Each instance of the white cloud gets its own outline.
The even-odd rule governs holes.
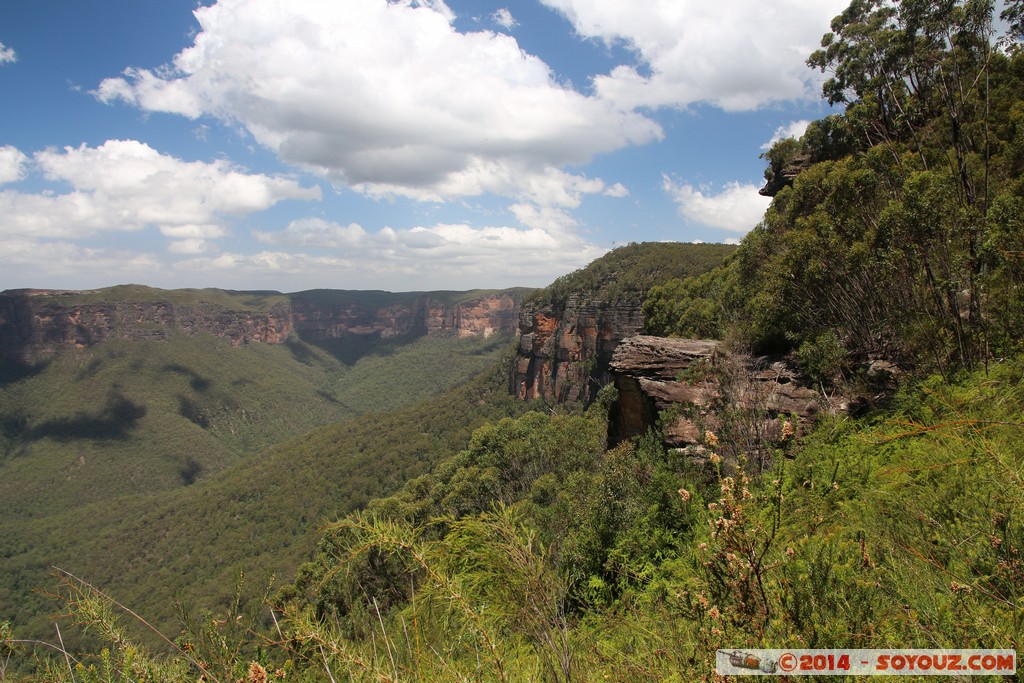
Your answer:
[[[796,120],[777,128],[770,140],[765,143],[761,146],[761,150],[770,150],[775,143],[788,138],[793,138],[800,139],[803,135],[810,123],[810,120]]]
[[[7,47],[0,41],[0,65],[17,62],[17,57],[16,52],[11,48]]]
[[[848,0],[735,0],[709,3],[705,0],[650,0],[639,10],[635,4],[614,0],[541,0],[546,4],[562,12],[573,24],[579,34],[611,43],[621,41],[636,53],[641,69],[625,64],[593,80],[597,94],[624,107],[684,106],[703,101],[730,111],[755,109],[778,101],[819,96],[820,75],[804,65],[808,55],[817,48],[832,19],[847,7]]]
[[[170,242],[167,247],[167,252],[174,254],[200,254],[205,253],[211,249],[208,241],[200,238],[188,238],[186,239],[181,239]]]
[[[359,246],[367,235],[366,231],[359,225],[354,223],[345,226],[319,218],[312,217],[291,221],[284,231],[274,232],[255,231],[254,235],[261,243],[304,247],[339,248]]]
[[[5,246],[5,286],[94,287],[130,281],[143,281],[156,286],[204,285],[246,289],[255,286],[293,291],[313,286],[358,288],[423,289],[544,284],[599,257],[605,250],[580,238],[575,219],[563,208],[524,201],[509,207],[519,226],[442,223],[371,231],[355,223],[344,224],[313,216],[294,220],[280,230],[262,230],[251,233],[264,249],[254,254],[223,248],[217,241],[231,231],[233,219],[269,207],[284,199],[316,199],[320,188],[304,188],[289,178],[249,174],[225,162],[188,162],[164,155],[137,141],[110,141],[100,146],[44,150],[10,165],[19,169],[29,162],[49,181],[68,185],[68,190],[33,193],[0,190],[0,238]],[[153,254],[146,235],[116,237],[117,248],[109,248],[111,231],[139,231],[145,228],[159,230],[166,240],[163,253]],[[584,179],[571,182],[565,202],[572,203],[574,193],[603,190],[603,182]],[[526,194],[535,197],[554,191],[542,182]]]
[[[15,182],[21,180],[25,174],[25,166],[28,161],[28,157],[22,152],[13,146],[7,145],[0,148],[0,184]]]
[[[630,194],[629,190],[621,183],[617,183],[603,191],[603,195],[618,198],[629,196]]]
[[[599,97],[586,96],[559,84],[544,61],[524,53],[512,36],[491,32],[460,33],[452,27],[453,15],[441,0],[429,2],[366,0],[359,2],[291,2],[287,0],[222,0],[194,11],[201,28],[193,45],[176,55],[172,66],[162,70],[128,69],[123,76],[102,81],[95,95],[105,102],[124,100],[145,110],[171,112],[194,118],[207,114],[242,126],[280,158],[372,196],[404,196],[427,201],[486,193],[571,207],[581,193],[601,191],[603,183],[559,170],[566,165],[585,163],[595,155],[662,138],[662,129],[649,118]]]
[[[471,267],[481,272],[517,267],[525,263],[550,265],[565,262],[567,251],[574,262],[581,258],[595,258],[604,252],[600,248],[587,244],[572,231],[575,221],[561,210],[549,207],[541,208],[526,204],[513,206],[512,210],[526,227],[493,226],[475,227],[464,224],[440,224],[399,229],[386,227],[373,234],[357,224],[344,225],[318,218],[308,218],[292,221],[284,230],[276,232],[259,231],[254,234],[261,243],[282,247],[296,247],[353,259],[364,267],[375,262],[381,270],[391,265],[413,271],[442,269],[451,266]]]
[[[228,219],[268,208],[285,199],[320,199],[320,187],[305,188],[289,178],[247,173],[224,160],[187,162],[158,152],[144,143],[132,140],[111,140],[98,147],[48,149],[34,155],[35,165],[48,180],[68,183],[72,190],[62,193],[47,192],[32,194],[8,190],[0,192],[0,238],[15,236],[46,239],[84,237],[107,231],[132,231],[155,225],[165,236],[179,241],[174,248],[177,252],[194,250],[209,240],[224,236]]]
[[[519,24],[507,8],[500,8],[491,15],[492,22],[506,30],[511,30]]]
[[[577,221],[564,210],[554,207],[540,207],[526,203],[511,205],[508,209],[514,214],[520,223],[532,229],[540,230],[549,234],[567,236],[574,235],[578,225]]]
[[[129,250],[88,247],[66,241],[43,241],[30,238],[14,237],[4,239],[4,280],[12,287],[57,288],[91,288],[127,282],[156,282],[166,270],[157,256],[151,253],[133,252]]]
[[[560,275],[582,267],[603,254],[606,250],[588,243],[571,232],[552,232],[550,228],[566,216],[561,210],[532,208],[536,213],[524,217],[544,227],[472,226],[461,224],[440,224],[397,229],[385,227],[373,233],[356,224],[343,225],[319,218],[298,219],[279,231],[262,231],[254,234],[266,248],[253,254],[230,250],[213,252],[200,239],[188,238],[172,241],[165,254],[132,251],[125,246],[117,250],[89,247],[70,241],[14,237],[5,239],[4,280],[12,287],[91,288],[126,282],[145,282],[153,286],[211,286],[238,289],[264,288],[291,291],[316,287],[390,290],[399,291],[545,285]]]
[[[735,232],[746,233],[761,221],[771,199],[758,194],[759,185],[730,182],[717,193],[706,187],[697,187],[684,183],[680,184],[666,176],[663,180],[663,187],[679,206],[680,215],[690,220],[703,225],[720,228]]]
[[[256,233],[258,241],[276,248],[251,255],[228,253],[180,262],[175,266],[179,271],[216,272],[221,277],[274,283],[277,288],[288,289],[288,282],[320,283],[316,286],[350,286],[416,290],[442,288],[506,287],[514,284],[541,285],[602,255],[605,250],[587,243],[574,234],[550,229],[559,222],[560,210],[529,208],[536,213],[524,216],[543,225],[520,228],[505,226],[475,227],[463,224],[440,224],[399,229],[385,227],[374,233],[356,224],[343,225],[315,217],[293,221],[282,231]]]

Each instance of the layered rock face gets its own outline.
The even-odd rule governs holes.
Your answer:
[[[427,300],[425,328],[428,333],[442,333],[450,330],[455,332],[459,337],[490,336],[494,334],[511,335],[517,333],[521,298],[510,294],[502,294],[465,302],[454,307]]]
[[[480,336],[487,337],[493,334],[513,335],[516,331],[521,297],[516,293],[501,292],[454,304],[442,302],[428,294],[417,295],[413,298],[403,294],[400,301],[375,306],[353,301],[334,302],[297,297],[292,301],[293,317],[296,332],[305,339],[341,339],[351,336],[372,336],[385,339],[408,334],[452,334],[462,337]]]
[[[521,399],[541,399],[557,403],[578,401],[587,402],[593,399],[599,389],[611,381],[609,366],[614,351],[621,340],[642,330],[644,321],[640,304],[586,301],[571,295],[562,309],[547,307],[524,307],[519,316],[520,339],[511,381],[511,392]]]
[[[14,290],[0,293],[0,359],[29,362],[64,348],[85,348],[113,339],[142,340],[164,340],[176,334],[192,335],[207,333],[229,339],[234,347],[254,343],[280,344],[294,334],[313,340],[354,338],[387,338],[405,334],[453,334],[464,337],[516,333],[521,296],[517,293],[501,292],[454,304],[433,300],[430,294],[394,295],[379,293],[361,299],[359,292],[347,296],[289,297],[263,310],[238,310],[212,303],[174,304],[167,300],[80,302],[80,292],[41,290]]]
[[[827,397],[804,383],[794,368],[781,359],[749,357],[725,352],[718,341],[677,339],[638,335],[625,340],[614,352],[610,367],[619,394],[610,416],[610,441],[616,443],[644,433],[661,420],[666,446],[685,447],[705,443],[707,431],[717,434],[727,431],[730,441],[753,450],[803,432],[823,413],[849,410],[848,402],[840,397]]]
[[[293,327],[289,307],[283,304],[275,305],[265,312],[231,311],[215,306],[176,306],[164,301],[142,302],[107,302],[83,304],[64,304],[58,299],[62,293],[49,291],[21,291],[0,293],[0,345],[6,358],[17,349],[22,356],[64,348],[85,348],[113,339],[143,340],[148,339],[163,340],[176,333],[190,335],[206,332],[229,339],[233,345],[238,346],[252,342],[281,343],[292,333]],[[67,292],[68,297],[77,293]]]

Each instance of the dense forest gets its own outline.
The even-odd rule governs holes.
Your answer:
[[[444,431],[445,451],[411,468],[389,462],[403,483],[324,526],[294,581],[215,609],[183,610],[183,625],[158,645],[138,636],[141,613],[90,576],[59,574],[65,619],[85,626],[97,644],[86,651],[22,639],[10,625],[0,626],[0,678],[58,681],[526,681],[713,681],[717,648],[1024,648],[1024,354],[1024,97],[1024,2],[1004,4],[1005,35],[996,35],[993,3],[975,0],[852,0],[807,62],[827,74],[822,96],[843,111],[812,123],[801,138],[780,141],[766,153],[766,188],[774,199],[763,220],[722,265],[699,276],[640,285],[649,333],[720,340],[731,349],[792,357],[820,390],[861,398],[858,415],[822,418],[810,433],[759,445],[772,456],[757,462],[710,429],[703,434],[703,459],[664,446],[656,431],[610,448],[607,439],[611,386],[586,408],[536,411],[498,399],[501,370],[443,398],[453,424],[459,419],[454,400],[474,403],[473,429]],[[563,301],[576,286],[598,287],[611,282],[598,270],[562,280],[538,296]],[[895,382],[880,388],[868,372],[882,362]],[[335,426],[315,433],[328,441],[359,428]],[[358,422],[367,440],[377,416]],[[439,442],[416,427],[401,434]],[[429,424],[427,407],[407,408]]]

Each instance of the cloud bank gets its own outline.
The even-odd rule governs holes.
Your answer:
[[[537,56],[525,52],[509,32],[526,33],[506,7],[477,22],[495,29],[460,33],[444,0],[221,0],[194,11],[199,27],[191,44],[158,69],[132,67],[100,82],[93,93],[103,103],[126,103],[144,112],[166,112],[195,120],[201,132],[216,120],[245,134],[292,167],[377,200],[459,203],[470,197],[500,197],[503,206],[435,222],[409,217],[404,225],[360,224],[345,217],[346,206],[339,200],[338,215],[281,218],[279,225],[251,231],[244,218],[288,200],[319,200],[321,188],[285,175],[254,173],[223,160],[188,162],[131,139],[27,154],[12,146],[0,147],[0,232],[8,265],[33,272],[33,266],[68,273],[78,261],[81,271],[122,281],[135,275],[228,278],[206,283],[241,287],[342,286],[357,282],[380,287],[538,284],[585,264],[605,251],[591,242],[576,210],[589,197],[625,198],[646,188],[625,175],[629,185],[586,174],[585,166],[597,157],[664,139],[657,110],[703,103],[728,111],[746,111],[817,96],[820,75],[807,69],[803,62],[848,0],[745,0],[714,4],[692,0],[650,0],[642,8],[615,0],[541,0],[567,18],[582,39],[625,46],[630,59],[605,73],[595,73],[587,91],[574,90]],[[767,203],[748,182],[704,187],[665,176],[662,186],[686,220],[740,234],[757,224]],[[133,252],[120,238],[150,232],[159,240]],[[28,193],[26,179],[49,181],[51,190]],[[16,61],[16,53],[0,43],[0,65]],[[792,134],[804,121],[780,128],[775,135]]]
[[[322,196],[319,187],[303,187],[294,179],[248,173],[224,160],[209,162],[188,162],[160,153],[143,143],[132,140],[110,140],[100,146],[42,150],[33,156],[32,163],[45,179],[70,185],[70,192],[27,193],[13,190],[0,190],[0,238],[27,240],[84,238],[107,232],[136,231],[152,226],[172,241],[172,252],[185,253],[202,250],[209,241],[223,236],[232,218],[263,210],[287,199],[314,200]],[[13,147],[0,148],[0,178],[21,179],[28,157]]]
[[[603,182],[571,175],[562,169],[587,162],[596,155],[661,139],[662,130],[651,118],[602,98],[583,95],[558,83],[544,61],[523,52],[512,36],[486,31],[460,34],[452,25],[454,17],[443,2],[364,0],[359,2],[254,0],[223,0],[194,12],[201,27],[193,45],[177,54],[170,68],[154,71],[130,68],[121,76],[103,80],[95,93],[103,102],[126,101],[145,110],[175,113],[192,118],[208,115],[239,124],[283,160],[372,196],[399,196],[435,201],[487,193],[569,207],[579,202],[580,192],[601,192]],[[507,12],[498,19],[507,23],[515,20]]]

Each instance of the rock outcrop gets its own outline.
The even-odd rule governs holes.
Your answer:
[[[644,321],[640,303],[587,301],[578,296],[570,296],[563,307],[540,306],[536,307],[525,306],[519,314],[519,343],[511,380],[511,392],[522,400],[540,398],[553,403],[580,402],[586,403],[593,399],[599,389],[611,381],[609,366],[614,351],[621,340],[642,330]]]
[[[385,339],[406,334],[453,334],[461,337],[516,333],[522,292],[515,290],[484,294],[454,303],[450,292],[443,299],[429,293],[345,292],[327,291],[289,295],[270,293],[273,303],[249,307],[207,302],[175,303],[169,292],[148,289],[147,299],[103,300],[102,291],[84,296],[82,292],[46,290],[11,290],[0,293],[0,361],[31,363],[62,349],[90,347],[112,339],[143,340],[165,340],[174,335],[210,334],[228,339],[234,347],[254,343],[282,344],[294,334],[311,341],[355,339]]]
[[[840,397],[827,397],[811,388],[791,365],[780,359],[729,354],[717,341],[666,338],[638,335],[624,340],[615,350],[610,367],[619,396],[610,414],[609,437],[613,444],[644,433],[660,423],[666,446],[685,447],[705,443],[707,431],[717,435],[726,432],[731,443],[752,451],[802,432],[822,413],[848,410],[848,403]]]
[[[760,196],[775,197],[784,187],[791,186],[798,175],[813,165],[813,160],[810,154],[799,154],[778,168],[771,166],[765,173],[765,184],[759,191]]]

